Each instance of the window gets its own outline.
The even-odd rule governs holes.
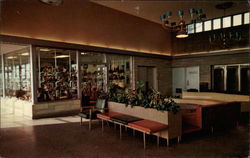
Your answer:
[[[105,91],[107,88],[107,65],[103,62],[105,62],[104,54],[100,53],[86,52],[81,52],[80,55],[79,59],[80,63],[80,70],[79,74],[80,80],[80,88],[85,91],[84,92],[86,96],[91,96],[89,97],[93,100],[96,100],[97,98],[98,93],[101,91]]]
[[[188,34],[195,33],[199,33],[204,31],[208,31],[215,30],[223,28],[228,28],[230,27],[242,25],[243,23],[245,24],[249,24],[249,12],[245,13],[243,13],[235,15],[231,15],[226,17],[221,17],[203,22],[196,23],[190,24],[187,25],[187,30]]]
[[[233,26],[237,26],[242,24],[242,14],[238,14],[240,15],[234,15],[233,18]]]
[[[210,19],[209,21],[205,21],[204,24],[204,31],[210,31],[212,28],[212,23]]]
[[[30,58],[29,47],[27,48],[22,48],[13,52],[5,54],[4,56],[4,60],[5,68],[4,66],[5,72],[5,90],[6,96],[15,97],[16,97],[23,100],[31,101],[31,75],[30,62]]]
[[[213,86],[213,90],[216,92],[223,92],[235,94],[241,93],[239,94],[249,95],[250,91],[250,85],[249,81],[250,77],[250,65],[248,64],[234,64],[232,65],[214,65],[212,69],[212,73],[213,77],[212,76],[213,82],[212,80]]]
[[[249,24],[249,20],[250,16],[249,18],[249,13],[250,12],[244,14],[244,24]]]
[[[38,85],[37,98],[38,102],[45,101],[52,101],[64,99],[71,99],[77,98],[77,76],[76,55],[76,51],[57,49],[37,48],[38,56],[38,61],[39,61],[38,65],[39,75],[38,79],[39,79]]]
[[[214,19],[213,22],[213,29],[215,30],[216,29],[220,29],[221,27],[221,19],[219,17],[218,19]]]
[[[238,72],[238,66],[228,66],[227,69],[227,75],[226,73],[227,77],[226,84],[227,92],[230,93],[237,93],[238,91],[238,77],[239,79]]]
[[[190,24],[187,26],[188,34],[194,33],[194,24]]]
[[[231,16],[227,16],[229,17],[224,17],[223,20],[223,28],[231,27]]]
[[[203,23],[202,22],[194,24],[197,26],[195,26],[196,28],[196,33],[202,32],[203,30],[202,26],[203,28]]]
[[[115,84],[127,87],[131,87],[131,71],[130,60],[130,56],[120,55],[113,55],[109,54],[111,55],[107,55],[107,61],[109,65],[108,78],[109,84]]]
[[[250,94],[250,81],[249,83],[250,79],[250,66],[248,65],[249,66],[245,65],[241,65],[240,68],[240,77],[241,93],[244,94]]]

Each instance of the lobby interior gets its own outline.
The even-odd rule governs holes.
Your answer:
[[[102,158],[122,157],[126,158],[181,157],[249,157],[249,152],[250,73],[249,10],[249,1],[129,1],[123,0],[117,1],[47,0],[0,0],[0,7],[0,108],[0,158],[11,157],[75,157]],[[110,98],[112,84],[122,88],[126,91],[138,89],[138,81],[144,81],[143,91],[147,91],[151,88],[168,99],[171,97],[178,107],[177,113],[181,120],[172,120],[170,114],[166,114],[169,133],[165,136],[160,134],[160,141],[159,145],[154,133],[146,134],[147,148],[143,149],[143,130],[137,130],[134,136],[134,129],[126,125],[119,129],[114,121],[105,122],[103,132],[100,119],[92,121],[92,127],[89,131],[89,119],[84,119],[81,126],[79,114],[82,103],[82,93],[85,89],[96,102],[99,92],[109,93],[108,111],[122,112],[113,107],[112,102],[131,103]],[[153,117],[152,121],[164,123],[151,113],[143,110],[136,110],[143,119]],[[134,112],[123,112],[130,116]],[[176,112],[171,109],[167,109],[168,112]],[[135,111],[137,105],[130,110]],[[177,131],[182,134],[172,134]],[[175,130],[171,132],[173,125]],[[181,126],[179,132],[177,126]]]

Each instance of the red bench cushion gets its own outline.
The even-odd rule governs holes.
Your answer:
[[[112,117],[122,115],[121,113],[113,112],[108,112],[106,113],[101,113],[97,114],[97,118],[108,120]]]
[[[147,120],[139,120],[141,121],[137,121],[129,123],[128,125],[136,129],[143,131],[147,133],[154,133],[168,128],[168,126],[164,124],[158,122]]]

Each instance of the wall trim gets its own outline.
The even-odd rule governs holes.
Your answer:
[[[110,48],[100,47],[85,45],[77,44],[62,42],[53,41],[37,39],[23,37],[6,35],[0,35],[0,41],[3,42],[19,43],[24,44],[30,44],[34,46],[47,47],[53,48],[77,50],[88,51],[104,53],[113,54],[126,55],[137,56],[154,58],[169,59],[171,59],[171,56],[167,55],[155,54],[146,53],[141,52],[124,50],[118,49],[114,49]]]
[[[192,58],[203,57],[212,56],[225,55],[229,55],[243,53],[250,53],[250,47],[246,47],[246,48],[233,49],[229,50],[221,50],[210,52],[199,53],[195,54],[196,53],[192,54],[182,55],[176,56],[172,56],[172,59],[181,59]]]

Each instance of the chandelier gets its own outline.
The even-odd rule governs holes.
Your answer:
[[[63,0],[39,0],[42,2],[46,4],[53,5],[57,6],[62,4],[63,2]]]
[[[229,32],[224,31],[223,32],[215,33],[208,35],[209,43],[212,45],[216,45],[223,48],[228,48],[234,44],[241,41],[242,40],[242,36],[241,32],[237,31],[227,31]]]
[[[176,38],[184,38],[188,37],[186,23],[184,19],[184,12],[183,10],[179,10],[178,13],[178,15],[180,19],[181,20],[177,23],[173,21],[171,21],[172,13],[171,11],[168,11],[160,16],[160,20],[161,18],[163,28],[168,29],[170,29],[176,32]],[[196,9],[192,8],[188,10],[191,18],[191,22],[189,23],[195,23],[200,22],[207,17],[205,13],[204,15],[202,9]]]
[[[215,31],[211,34],[208,35],[208,39],[210,44],[214,46],[218,46],[222,48],[228,48],[234,44],[238,43],[239,42],[243,39],[242,36],[242,31],[240,29],[236,30],[237,29],[232,29],[228,28],[226,29],[222,27],[220,30],[216,31]],[[218,8],[216,9],[223,10],[224,14],[224,18],[226,14],[226,9],[232,8],[231,7],[235,4],[232,2],[225,2],[220,4],[219,4],[214,7]]]

